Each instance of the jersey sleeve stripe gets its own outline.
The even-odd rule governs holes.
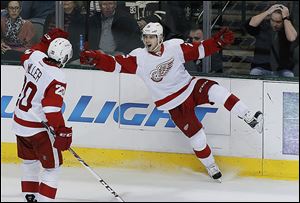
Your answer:
[[[50,106],[45,106],[47,107],[43,107],[44,114],[45,113],[49,113],[58,112],[62,109],[60,107]]]
[[[116,60],[115,67],[115,71],[114,69],[113,73],[120,73],[121,71],[121,66]]]
[[[198,48],[199,52],[199,58],[197,59],[201,59],[205,57],[205,50],[203,44],[201,43]]]

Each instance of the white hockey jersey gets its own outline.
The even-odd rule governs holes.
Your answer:
[[[197,81],[197,79],[188,73],[183,64],[188,61],[199,59],[205,57],[204,47],[202,43],[194,44],[184,43],[184,41],[180,39],[171,39],[163,43],[161,51],[161,55],[155,55],[148,52],[146,48],[138,48],[134,50],[127,56],[122,55],[114,57],[102,54],[97,64],[96,62],[96,67],[105,71],[137,74],[145,83],[150,92],[153,100],[158,109],[165,110],[169,110],[174,108],[184,102],[191,93]]]
[[[47,57],[47,55],[40,51],[29,52],[25,52],[24,56],[23,66],[25,70],[25,75],[23,87],[15,107],[13,124],[12,128],[16,135],[23,136],[31,136],[42,131],[46,130],[35,118],[29,111],[30,109],[43,120],[47,122],[46,114],[55,115],[57,119],[61,119],[61,109],[63,101],[63,97],[66,89],[66,84],[64,72],[59,68],[55,66],[49,65],[43,61],[43,58]]]

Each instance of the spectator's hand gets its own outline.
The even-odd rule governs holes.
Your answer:
[[[55,136],[56,134],[55,140],[53,146],[59,150],[64,151],[64,150],[68,150],[70,148],[72,141],[72,127],[59,127],[55,132]]]
[[[289,15],[289,10],[286,6],[282,5],[281,4],[281,9],[280,9],[282,13],[282,18],[289,17],[290,13]]]
[[[222,48],[233,43],[234,41],[234,33],[231,31],[230,31],[228,27],[222,27],[221,30],[214,35],[212,36],[213,40],[217,43],[220,48]]]
[[[82,51],[80,54],[80,63],[82,64],[91,65],[95,65],[97,60],[101,58],[98,56],[102,54],[103,53],[97,50],[88,50],[86,51]]]
[[[268,15],[270,15],[276,10],[281,10],[282,9],[282,5],[280,4],[275,4],[273,5],[266,11]]]
[[[137,21],[137,23],[141,31],[147,24],[147,22],[145,20],[141,19],[142,20]]]
[[[43,42],[49,45],[54,39],[59,38],[63,38],[67,39],[69,35],[70,34],[64,31],[59,28],[55,28],[51,30],[48,33],[44,34],[42,38],[42,42]]]
[[[1,42],[1,53],[4,54],[7,50],[11,50],[11,47],[6,44],[5,42]]]

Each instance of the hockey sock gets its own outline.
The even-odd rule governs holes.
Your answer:
[[[24,201],[32,201],[32,202],[37,199],[39,188],[39,179],[40,165],[39,161],[35,160],[23,160],[23,163],[21,164],[22,174],[22,178],[21,185]]]
[[[60,168],[58,167],[59,168],[48,169],[44,169],[43,173],[42,171],[41,182],[39,188],[39,196],[38,201],[45,201],[49,202],[50,201],[54,201],[56,195],[58,183],[58,179]]]
[[[204,165],[206,167],[207,167],[211,164],[214,163],[214,158],[211,152],[211,150],[209,146],[206,141],[206,135],[203,129],[200,129],[197,133],[190,138],[190,142],[197,157]]]
[[[216,162],[215,161],[212,152],[211,154],[211,150],[209,146],[210,145],[206,145],[205,149],[201,151],[198,151],[194,150],[195,153],[197,157],[206,168],[212,164]]]

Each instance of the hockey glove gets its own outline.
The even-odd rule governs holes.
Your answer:
[[[98,62],[99,59],[100,61],[100,57],[102,53],[100,51],[94,50],[96,51],[90,50],[86,51],[82,51],[80,54],[80,62],[81,64],[94,65]]]
[[[222,48],[233,43],[234,41],[234,33],[231,31],[230,31],[228,27],[222,27],[221,30],[214,35],[212,37],[215,42],[216,42],[220,49],[221,48]]]
[[[59,28],[55,28],[51,30],[48,33],[44,34],[41,40],[44,43],[49,46],[49,45],[54,39],[59,38],[63,38],[67,39],[69,35],[70,34],[64,31]]]
[[[59,150],[64,151],[64,150],[68,150],[70,148],[72,141],[72,127],[59,127],[55,132],[56,136],[55,139],[54,144],[53,146]]]

